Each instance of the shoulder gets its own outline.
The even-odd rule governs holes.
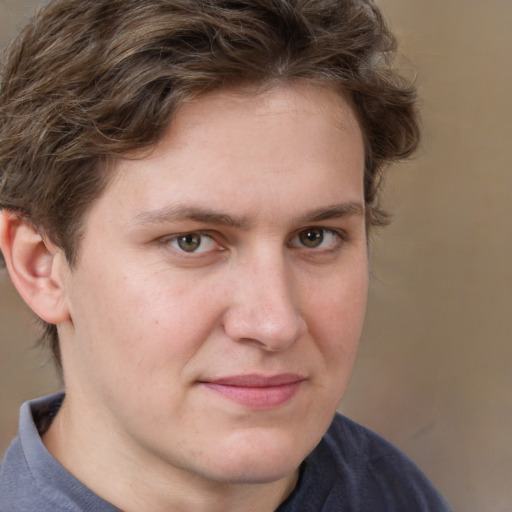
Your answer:
[[[0,467],[0,512],[24,510],[30,510],[24,502],[27,496],[34,492],[30,475],[23,456],[19,436],[10,443],[10,445],[5,455],[5,457]]]
[[[330,453],[330,458],[338,464],[348,464],[352,467],[357,467],[361,470],[379,468],[385,473],[397,471],[401,472],[405,470],[407,474],[420,473],[415,464],[402,452],[388,441],[371,430],[340,414],[336,414],[319,447],[325,445],[324,449]]]
[[[338,467],[342,465],[342,469],[355,468],[360,481],[358,487],[365,490],[361,500],[364,505],[361,510],[397,511],[440,512],[451,510],[445,500],[411,459],[385,439],[368,429],[337,413],[324,439],[333,455],[332,459]]]
[[[57,502],[53,503],[51,496],[47,496],[47,492],[52,492],[47,488],[41,487],[39,479],[35,475],[31,462],[34,446],[32,442],[26,442],[26,435],[23,443],[21,433],[11,442],[0,467],[0,512],[18,512],[32,510],[38,510],[42,512],[51,511],[62,511]],[[35,473],[39,472],[36,467]]]
[[[315,503],[310,511],[332,512],[336,511],[353,512],[379,511],[384,512],[450,512],[450,508],[444,499],[412,461],[392,444],[368,429],[337,413],[329,429],[319,444],[306,460],[297,490],[280,512],[303,512],[299,502]]]
[[[0,468],[0,512],[23,512],[36,510],[40,512],[78,512],[82,510],[93,510],[105,512],[115,512],[116,509],[96,496],[78,481],[59,464],[46,449],[40,437],[40,432],[44,432],[61,405],[63,398],[62,393],[24,403],[20,412],[19,434],[10,445]]]

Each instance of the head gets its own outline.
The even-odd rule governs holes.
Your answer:
[[[131,0],[62,0],[50,2],[30,22],[4,55],[0,89],[0,206],[28,221],[64,252],[72,267],[78,258],[85,214],[109,183],[116,159],[157,145],[180,106],[205,93],[247,85],[255,91],[282,84],[306,82],[329,87],[349,100],[361,127],[365,145],[364,195],[368,228],[385,223],[386,215],[378,206],[378,189],[383,170],[389,162],[408,156],[416,147],[418,135],[413,90],[391,68],[395,43],[374,3],[366,0],[253,0],[249,1]],[[45,324],[44,337],[60,365],[58,334],[55,325]]]
[[[61,421],[59,432],[73,432],[61,459],[88,486],[109,500],[101,476],[108,468],[147,467],[144,476],[168,489],[169,468],[210,483],[283,483],[289,492],[298,465],[320,440],[347,386],[363,322],[367,287],[367,230],[387,220],[378,203],[379,181],[387,164],[410,154],[419,140],[413,92],[389,67],[395,44],[374,4],[366,1],[302,0],[199,1],[171,0],[61,1],[50,2],[15,41],[5,60],[0,95],[0,207],[0,239],[13,280],[27,302],[47,324],[45,336],[63,367],[67,396],[55,422]],[[73,450],[73,438],[92,450]],[[52,446],[52,426],[45,440]],[[123,508],[116,494],[111,501]],[[99,459],[106,467],[96,471]]]

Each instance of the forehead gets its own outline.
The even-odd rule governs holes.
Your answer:
[[[309,202],[308,196],[321,194],[325,196],[324,203],[337,203],[337,196],[356,203],[362,196],[364,163],[363,138],[354,112],[345,97],[329,88],[305,84],[273,87],[259,92],[246,88],[212,92],[198,97],[180,107],[163,138],[150,150],[133,158],[119,159],[114,166],[114,180],[106,189],[110,200],[143,213],[150,203],[155,210],[183,202],[192,203],[205,199],[213,209],[224,209],[227,201],[240,210],[253,208],[277,208],[287,197],[299,203]]]
[[[284,138],[299,138],[303,123],[307,121],[312,130],[322,124],[330,130],[338,130],[340,135],[348,131],[360,131],[360,127],[349,101],[345,95],[331,88],[304,81],[300,81],[286,85],[272,85],[262,89],[254,87],[245,87],[209,92],[181,105],[171,124],[169,132],[155,147],[156,151],[163,145],[168,145],[170,137],[176,147],[187,143],[187,139],[201,134],[204,140],[212,137],[220,128],[228,131],[235,124],[233,131],[242,139],[256,135],[258,128],[273,129],[268,135],[275,135],[278,141]],[[236,151],[238,137],[225,142],[227,146],[231,146],[231,151]],[[254,138],[254,146],[263,141]]]

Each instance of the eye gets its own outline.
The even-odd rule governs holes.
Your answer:
[[[215,250],[220,247],[209,235],[199,232],[191,232],[182,234],[174,235],[164,240],[167,244],[181,252],[190,253],[202,253]]]
[[[301,247],[309,249],[319,249],[334,250],[341,244],[342,236],[334,230],[320,227],[311,227],[301,231],[290,241],[290,246],[299,248]]]

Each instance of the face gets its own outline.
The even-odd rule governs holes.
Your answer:
[[[348,102],[331,90],[310,86],[279,87],[256,95],[243,91],[211,93],[181,107],[166,136],[150,154],[117,162],[114,179],[88,213],[76,267],[66,273],[65,290],[70,319],[60,330],[69,411],[88,410],[98,439],[111,439],[106,449],[136,455],[137,460],[167,467],[216,482],[268,482],[291,475],[324,434],[346,388],[354,361],[364,317],[368,277],[363,195],[364,148],[360,129]]]

